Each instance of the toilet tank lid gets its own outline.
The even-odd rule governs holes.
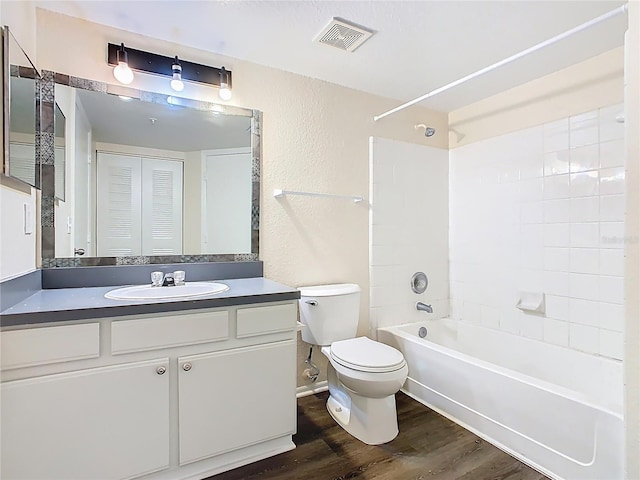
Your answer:
[[[361,291],[360,287],[356,284],[331,284],[329,285],[307,286],[297,288],[301,292],[301,296],[310,297],[316,297],[331,296],[344,295],[358,293]]]

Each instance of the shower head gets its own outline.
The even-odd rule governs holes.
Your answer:
[[[425,124],[417,124],[413,127],[417,130],[421,128],[425,129],[425,137],[429,137],[433,136],[436,132],[434,128],[426,126]]]

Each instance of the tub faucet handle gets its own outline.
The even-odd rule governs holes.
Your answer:
[[[416,305],[416,309],[419,311],[424,311],[428,313],[433,313],[433,309],[431,305],[428,305],[421,302],[417,302]]]

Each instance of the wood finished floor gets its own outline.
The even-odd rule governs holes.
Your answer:
[[[337,480],[350,479],[367,480],[371,479],[382,480],[549,480],[544,476],[471,433],[402,393],[396,395],[400,434],[392,442],[379,446],[369,446],[353,438],[334,422],[324,406],[329,393],[323,393],[298,399],[298,432],[293,438],[297,448],[291,451],[211,477],[207,480]]]

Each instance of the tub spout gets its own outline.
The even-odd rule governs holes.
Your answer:
[[[417,302],[416,305],[416,309],[419,311],[424,311],[428,313],[433,313],[433,310],[431,305],[427,305],[421,302]]]

